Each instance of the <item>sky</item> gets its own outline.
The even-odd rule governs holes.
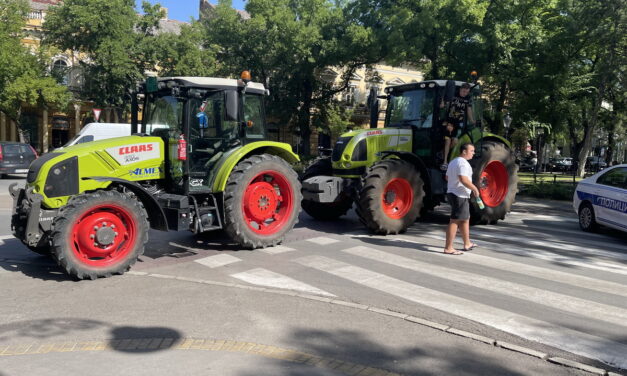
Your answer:
[[[169,18],[172,19],[188,22],[191,16],[196,20],[198,17],[199,6],[200,0],[147,0],[149,3],[154,4],[158,3],[168,9]],[[244,9],[244,0],[233,0],[232,2],[234,9]],[[142,0],[136,0],[136,6],[139,12],[141,9]],[[213,4],[217,4],[217,0],[209,0]]]

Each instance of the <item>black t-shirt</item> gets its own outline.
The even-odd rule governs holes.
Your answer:
[[[467,109],[472,107],[471,101],[469,96],[463,97],[456,96],[452,101],[451,104],[448,119],[452,122],[456,123],[455,126],[463,122],[467,113]]]

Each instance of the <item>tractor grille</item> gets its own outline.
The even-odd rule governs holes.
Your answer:
[[[332,161],[335,162],[339,161],[343,152],[350,141],[352,137],[340,137],[336,143],[332,153]]]

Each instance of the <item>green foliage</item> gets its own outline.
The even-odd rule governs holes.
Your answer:
[[[215,69],[215,60],[210,49],[201,47],[203,33],[197,24],[182,26],[180,34],[162,32],[159,28],[159,21],[165,13],[158,4],[153,6],[143,1],[143,15],[139,15],[135,12],[133,0],[65,0],[62,5],[51,9],[44,24],[44,43],[61,49],[74,51],[80,59],[86,79],[85,96],[92,99],[99,105],[123,108],[128,104],[128,94],[143,77],[145,71],[156,71],[162,75],[211,75]]]
[[[21,122],[21,109],[23,104],[46,106],[60,108],[64,108],[71,98],[66,88],[58,84],[54,77],[50,76],[46,68],[46,55],[36,55],[31,53],[29,49],[21,44],[22,35],[28,9],[28,5],[25,1],[17,0],[0,0],[0,110],[16,123],[20,137],[22,137]]]
[[[571,183],[546,183],[542,182],[535,184],[531,184],[520,187],[519,195],[521,195],[547,199],[561,200],[572,201],[576,186]]]
[[[309,154],[310,118],[313,107],[321,110],[330,105],[334,94],[346,88],[351,75],[359,66],[380,61],[376,51],[380,48],[371,30],[356,22],[350,22],[340,3],[323,0],[249,0],[246,7],[251,19],[245,21],[232,9],[230,1],[219,1],[216,9],[209,16],[205,24],[208,38],[206,44],[218,46],[217,58],[222,64],[221,74],[232,76],[244,69],[250,69],[255,81],[268,82],[271,95],[268,105],[268,115],[281,123],[299,128],[302,142],[300,150],[305,154]],[[320,73],[328,67],[342,67],[344,82],[340,87],[334,87],[322,79]]]
[[[328,106],[323,107],[318,114],[314,115],[313,123],[317,128],[318,131],[329,135],[334,139],[345,133],[348,128],[354,126],[351,120],[354,111],[336,103],[333,103]]]

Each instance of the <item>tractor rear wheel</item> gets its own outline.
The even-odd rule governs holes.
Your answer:
[[[301,187],[296,173],[286,161],[277,156],[266,154],[252,156],[239,162],[235,167],[228,179],[224,195],[225,232],[236,242],[251,249],[277,245],[282,241],[286,233],[292,229],[297,222],[300,210],[301,194]]]
[[[116,191],[100,191],[76,195],[60,210],[52,225],[52,255],[67,273],[79,279],[96,279],[126,272],[144,251],[144,246],[148,239],[149,226],[146,212],[141,202],[130,196]]]
[[[423,205],[424,191],[424,183],[418,171],[410,163],[396,159],[388,159],[377,162],[369,168],[368,172],[362,179],[362,187],[357,200],[357,213],[361,221],[368,229],[377,234],[397,234],[405,231],[409,226],[413,224],[419,215]]]
[[[470,163],[473,168],[473,182],[479,190],[481,198],[485,205],[485,209],[480,209],[475,201],[471,199],[471,205],[470,207],[472,224],[496,224],[498,220],[504,219],[506,214],[510,211],[517,192],[518,175],[517,177],[518,166],[515,162],[514,154],[504,144],[497,142],[487,141],[482,144],[481,156],[471,160]]]
[[[352,198],[341,193],[338,198],[333,202],[329,203],[325,203],[304,199],[302,200],[301,205],[304,211],[312,217],[318,220],[334,220],[347,213],[351,209],[353,202]],[[302,176],[301,181],[302,181],[315,176],[332,176],[332,162],[330,158],[318,158],[309,165]]]

